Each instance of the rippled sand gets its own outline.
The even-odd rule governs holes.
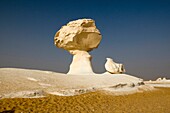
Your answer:
[[[65,97],[61,96],[56,96],[50,95],[46,97],[42,98],[28,98],[2,99],[0,101],[0,112],[6,111],[18,113],[22,112],[25,113],[31,112],[42,113],[170,113],[170,88],[156,88],[159,90],[150,91],[142,93],[138,93],[129,95],[119,96],[115,96],[110,93],[102,92],[95,92],[74,96]]]

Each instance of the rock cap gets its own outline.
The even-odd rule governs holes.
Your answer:
[[[95,25],[95,21],[91,19],[77,19],[79,20],[72,21],[62,27],[61,28],[55,35],[54,40],[55,45],[60,48],[62,48],[69,51],[71,50],[75,50],[90,51],[94,49],[95,48],[97,48],[100,42],[102,37],[99,30],[97,29]]]

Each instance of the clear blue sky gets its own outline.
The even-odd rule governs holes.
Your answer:
[[[63,1],[55,0],[0,0],[0,67],[10,67],[29,68],[62,72],[67,73],[72,57],[67,51],[54,47],[53,40],[55,34],[61,27],[69,22],[69,21],[81,18],[91,18],[95,20],[97,28],[99,29],[102,35],[102,40],[98,48],[89,53],[93,56],[92,63],[94,71],[100,73],[105,71],[104,66],[107,57],[111,57],[117,62],[124,63],[127,73],[146,79],[155,79],[160,76],[170,78],[170,0],[96,0],[61,0]]]

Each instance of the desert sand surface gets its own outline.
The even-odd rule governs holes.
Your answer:
[[[130,75],[124,74],[107,74],[109,73],[86,75],[70,75],[59,73],[47,71],[33,70],[28,69],[6,68],[0,68],[0,112],[7,113],[5,112],[13,113],[11,112],[20,113],[27,113],[31,112],[36,113],[95,113],[170,113],[169,105],[170,107],[170,88],[166,87],[159,87],[153,86],[149,84],[145,84],[143,80],[139,78]]]
[[[106,92],[102,91],[91,92],[89,93],[73,96],[62,96],[48,95],[47,97],[39,98],[23,98],[5,99],[1,99],[0,102],[0,112],[5,112],[26,113],[32,112],[37,113],[90,113],[170,113],[170,108],[169,110],[170,102],[170,88],[156,88],[156,90],[139,93],[132,94],[128,95],[124,95],[116,96]]]

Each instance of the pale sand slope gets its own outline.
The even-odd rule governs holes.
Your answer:
[[[0,68],[0,98],[11,97],[31,97],[42,96],[46,93],[50,93],[52,94],[68,96],[73,95],[80,94],[91,91],[102,90],[109,90],[111,91],[120,93],[128,91],[130,92],[134,92],[144,87],[144,89],[151,89],[142,84],[144,80],[125,74],[115,74],[111,75],[111,74],[79,75],[70,75],[59,73],[47,71],[33,70],[26,69],[6,68]]]
[[[158,90],[144,92],[142,93],[136,93],[128,95],[125,95],[115,96],[106,92],[100,91],[92,92],[84,94],[73,96],[63,96],[49,95],[45,97],[41,98],[18,98],[10,99],[12,98],[2,99],[0,101],[0,112],[5,113],[170,113],[170,108],[169,110],[170,102],[170,88],[155,88]]]

